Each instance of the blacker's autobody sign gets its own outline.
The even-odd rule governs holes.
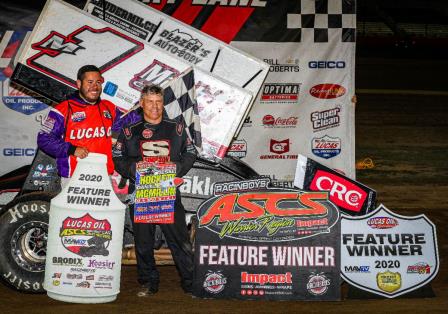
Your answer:
[[[341,273],[343,278],[351,284],[359,288],[385,297],[392,298],[409,292],[427,284],[436,276],[439,266],[436,233],[436,226],[424,215],[409,217],[398,215],[387,209],[384,205],[380,205],[374,213],[361,217],[353,217],[343,216],[341,220]]]
[[[164,85],[190,68],[190,64],[163,51],[159,47],[149,44],[119,28],[96,18],[87,13],[58,0],[49,0],[42,12],[36,25],[21,54],[11,79],[15,82],[56,102],[66,99],[66,95],[74,91],[76,87],[76,74],[78,69],[85,64],[94,64],[99,67],[104,78],[102,98],[114,102],[117,106],[129,109],[138,101],[143,87],[149,84]],[[240,122],[249,108],[253,93],[237,86],[209,72],[195,67],[195,90],[201,124],[201,132],[204,145],[203,157],[210,159],[223,157]],[[176,116],[177,111],[171,108],[172,116]],[[251,60],[243,55],[241,59]]]
[[[340,298],[339,266],[339,236],[340,232],[339,211],[329,200],[326,192],[305,192],[297,190],[279,189],[260,190],[225,194],[213,197],[202,204],[198,211],[199,226],[196,237],[194,295],[206,298],[270,299],[277,300],[290,299],[307,300],[336,300]]]

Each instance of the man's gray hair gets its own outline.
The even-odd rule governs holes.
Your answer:
[[[145,95],[152,94],[159,95],[163,97],[164,93],[164,91],[160,86],[156,85],[145,85],[142,90],[141,93],[141,97],[142,99]]]

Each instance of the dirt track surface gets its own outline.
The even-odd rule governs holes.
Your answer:
[[[211,312],[228,313],[283,313],[287,312],[318,313],[382,313],[386,312],[403,313],[425,313],[448,312],[448,269],[446,261],[448,257],[448,234],[446,226],[448,222],[448,164],[447,160],[448,142],[448,128],[446,108],[448,97],[424,96],[358,95],[356,152],[357,160],[371,157],[376,167],[365,170],[359,170],[357,174],[358,180],[377,190],[379,203],[400,214],[413,216],[423,213],[436,224],[437,228],[440,262],[439,274],[431,284],[437,297],[422,299],[396,299],[362,300],[346,299],[347,286],[343,285],[342,300],[338,302],[285,302],[263,301],[207,300],[193,298],[184,294],[179,286],[177,273],[173,266],[160,267],[161,275],[160,291],[157,295],[146,298],[137,298],[136,267],[123,265],[121,291],[116,302],[108,304],[92,305],[69,304],[52,300],[45,295],[32,295],[17,293],[0,284],[0,307],[3,313],[104,313],[207,313]]]

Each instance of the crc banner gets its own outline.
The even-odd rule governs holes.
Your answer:
[[[344,213],[354,216],[360,216],[365,214],[374,209],[376,202],[376,191],[333,170],[313,160],[302,155],[299,155],[295,174],[294,185],[300,189],[311,191],[328,191],[330,200]]]
[[[198,211],[198,226],[195,245],[195,263],[193,295],[204,298],[224,298],[284,300],[340,300],[339,258],[340,242],[340,230],[339,211],[328,199],[327,192],[306,192],[289,189],[263,189],[261,190],[224,194],[212,197],[202,204]],[[231,182],[228,187],[219,184],[221,191],[231,191],[236,185]],[[250,182],[245,185],[249,190],[255,183]]]
[[[409,217],[394,213],[381,204],[373,213],[360,217],[341,216],[341,272],[342,278],[355,287],[388,298],[393,298],[405,294],[429,283],[438,274],[439,264],[436,231],[435,225],[424,215]]]
[[[351,99],[355,92],[354,82],[356,14],[356,0],[333,0],[329,1],[309,0],[284,1],[279,0],[229,1],[190,0],[175,0],[171,1],[151,0],[144,2],[206,33],[267,62],[270,66],[269,73],[256,98],[255,103],[240,132],[230,149],[230,154],[241,158],[261,174],[270,175],[271,179],[292,183],[298,154],[312,158],[328,167],[344,172],[350,178],[355,179],[355,155],[354,108]]]

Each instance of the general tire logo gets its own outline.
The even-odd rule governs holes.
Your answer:
[[[277,154],[283,154],[289,152],[290,148],[290,146],[289,139],[284,139],[286,140],[279,141],[272,139],[270,141],[270,152]]]
[[[107,249],[112,238],[111,226],[108,220],[98,220],[87,214],[79,218],[68,217],[62,222],[62,226],[60,229],[60,236],[63,246],[69,251],[83,257],[90,257],[96,255],[108,256],[109,252]]]
[[[80,28],[65,36],[56,31],[52,31],[44,38],[40,41],[31,45],[31,47],[39,52],[26,60],[27,65],[43,73],[76,88],[76,82],[74,75],[80,67],[88,63],[95,63],[103,73],[121,63],[144,48],[143,44],[109,27],[98,29],[85,25]],[[112,43],[105,52],[102,42],[108,42]],[[92,56],[101,56],[101,62],[95,58]]]
[[[393,298],[410,292],[428,284],[437,275],[439,267],[439,259],[435,225],[424,215],[409,217],[399,215],[387,209],[384,205],[380,205],[375,211],[364,216],[352,217],[343,215],[341,221],[341,277],[350,284],[360,289],[389,298]],[[376,225],[394,225],[394,228],[371,228],[372,222]],[[352,265],[363,265],[358,267]]]

